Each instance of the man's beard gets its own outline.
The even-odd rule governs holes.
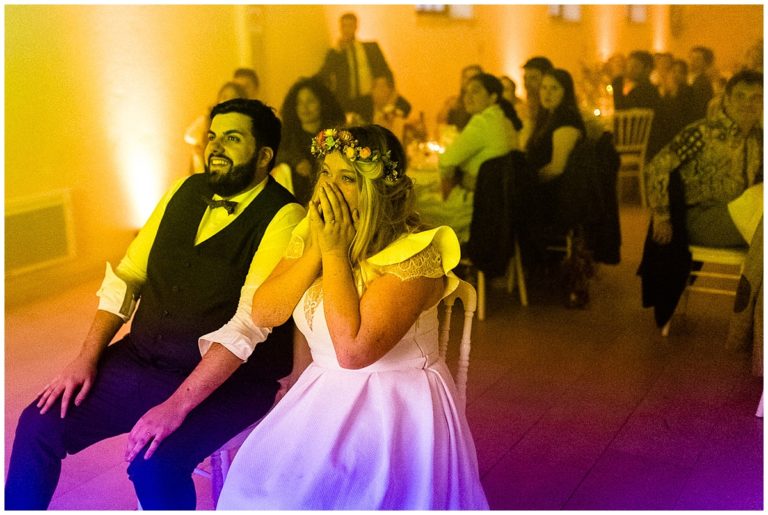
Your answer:
[[[254,155],[252,159],[243,164],[231,167],[230,171],[226,173],[212,173],[209,168],[209,163],[205,162],[205,172],[208,184],[212,191],[222,197],[229,197],[244,191],[252,182],[255,176],[257,167],[258,155]],[[216,156],[221,158],[224,156]]]

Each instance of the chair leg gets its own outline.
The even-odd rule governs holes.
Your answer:
[[[477,291],[478,303],[477,301],[478,307],[477,312],[478,320],[483,321],[485,318],[485,311],[486,289],[486,282],[484,273],[480,269],[477,272],[477,280],[478,286]]]
[[[520,250],[516,239],[514,245],[515,246],[514,265],[514,271],[513,275],[517,275],[518,294],[519,292],[520,302],[523,307],[527,307],[528,305],[527,289],[525,281],[524,272]]]
[[[508,294],[511,294],[514,289],[516,280],[516,276],[515,257],[512,257],[508,263],[508,266],[506,272],[506,277],[507,281],[506,286],[506,290]]]

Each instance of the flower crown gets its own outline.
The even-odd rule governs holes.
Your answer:
[[[337,150],[347,159],[352,162],[374,163],[381,162],[384,169],[383,176],[385,180],[391,183],[397,182],[403,175],[398,168],[398,162],[390,159],[390,151],[383,153],[377,150],[372,150],[368,147],[358,146],[358,142],[348,130],[326,129],[320,131],[313,139],[311,145],[311,151],[314,156],[319,158]]]

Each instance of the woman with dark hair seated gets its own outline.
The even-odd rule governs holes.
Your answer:
[[[483,162],[493,158],[502,156],[513,150],[518,148],[518,132],[523,126],[513,107],[503,96],[503,87],[499,79],[490,74],[480,73],[468,81],[464,95],[464,106],[472,116],[468,123],[452,143],[439,158],[439,164],[442,181],[442,202],[436,205],[424,206],[421,211],[427,221],[434,224],[443,224],[451,226],[456,232],[462,242],[468,241],[471,220],[475,186],[478,172]]]
[[[563,175],[572,152],[578,143],[585,137],[586,129],[577,105],[573,80],[569,72],[563,69],[553,69],[544,73],[539,91],[541,107],[533,132],[527,144],[526,155],[534,186],[528,198],[530,203],[526,209],[529,219],[527,230],[536,243],[534,247],[542,254],[545,243],[540,237],[547,234],[561,236],[569,228],[569,221],[562,217],[567,197],[561,190],[563,186]],[[574,272],[570,281],[574,283],[583,282],[591,266],[579,247],[579,255],[573,258],[572,268],[579,269],[578,273]],[[583,306],[587,301],[586,285],[566,285],[568,291],[568,304],[574,307]]]
[[[294,195],[301,204],[306,205],[311,195],[314,181],[312,166],[314,159],[310,151],[312,138],[323,127],[344,125],[345,114],[337,99],[327,87],[316,78],[302,78],[291,87],[285,98],[281,109],[282,129],[281,142],[276,160],[277,164],[286,163],[290,168]]]

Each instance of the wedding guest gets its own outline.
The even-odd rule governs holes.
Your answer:
[[[691,87],[687,82],[687,63],[680,58],[673,61],[671,72],[660,105],[657,123],[661,131],[660,139],[662,144],[666,144],[684,127],[695,120],[693,112]]]
[[[522,112],[522,109],[528,109],[523,100],[516,95],[517,84],[508,75],[504,75],[498,78],[501,82],[503,87],[503,97],[515,107],[516,112]]]
[[[427,221],[436,225],[441,224],[448,225],[454,229],[462,242],[469,240],[469,227],[472,215],[475,182],[481,165],[486,160],[503,155],[518,147],[518,133],[522,125],[513,107],[503,96],[503,88],[501,82],[492,74],[482,73],[469,80],[464,97],[464,103],[467,110],[472,116],[468,124],[439,157],[439,163],[441,178],[442,201],[431,205],[421,206],[421,212]]]
[[[307,336],[312,362],[293,369],[298,378],[267,417],[254,429],[238,452],[226,478],[217,509],[320,510],[436,510],[489,508],[479,478],[475,447],[449,371],[439,354],[437,343],[437,304],[458,285],[451,269],[458,265],[460,250],[455,234],[446,226],[425,231],[413,209],[413,184],[406,174],[405,154],[395,135],[383,128],[376,125],[320,132],[312,144],[321,169],[307,218],[298,225],[284,257],[254,297],[254,324],[278,325],[293,315],[299,329]]]
[[[250,68],[239,68],[234,71],[232,80],[241,86],[245,91],[246,96],[243,98],[256,99],[257,100],[260,86],[260,81],[255,71]]]
[[[304,211],[284,189],[268,176],[280,138],[280,123],[271,108],[256,100],[235,99],[214,106],[206,151],[207,172],[180,179],[162,199],[114,271],[107,263],[98,309],[80,352],[63,371],[51,379],[22,413],[13,446],[5,490],[5,509],[43,510],[49,505],[59,479],[62,459],[105,439],[128,433],[125,455],[128,474],[143,509],[193,510],[197,499],[191,473],[203,459],[264,415],[274,402],[279,380],[291,368],[291,331],[275,324],[256,326],[250,317],[252,294],[276,265]],[[120,328],[133,317],[129,334],[111,344]]]
[[[542,56],[537,56],[529,59],[523,66],[523,77],[524,87],[526,91],[526,106],[527,110],[520,115],[523,122],[523,127],[520,136],[520,141],[521,147],[525,145],[533,130],[539,115],[540,106],[539,89],[544,73],[552,69],[554,64],[547,58]]]
[[[692,112],[694,119],[699,119],[704,118],[707,114],[707,108],[708,104],[714,95],[714,90],[711,76],[714,64],[714,54],[712,50],[703,46],[696,46],[691,49],[689,56],[689,67],[690,75],[689,82],[692,88]]]
[[[349,109],[354,120],[351,124],[375,124],[380,125],[388,129],[402,139],[404,123],[411,111],[411,104],[396,91],[394,77],[389,71],[380,76],[374,77],[371,93],[360,97],[352,101]]]
[[[578,108],[573,80],[569,72],[556,68],[544,73],[539,91],[542,111],[526,148],[527,164],[538,179],[537,197],[531,204],[542,212],[536,218],[543,224],[551,222],[553,214],[552,209],[559,184],[559,179],[565,170],[571,152],[586,133],[585,125]]]
[[[649,189],[649,202],[652,212],[653,239],[657,244],[666,245],[672,241],[673,231],[670,210],[669,188],[670,174],[678,168],[684,195],[685,229],[690,244],[718,247],[746,245],[751,239],[751,233],[746,236],[740,227],[756,222],[752,209],[742,210],[744,198],[752,198],[753,193],[748,193],[755,184],[762,183],[763,149],[762,117],[763,113],[763,75],[759,72],[747,70],[736,73],[727,83],[723,101],[715,115],[697,121],[683,129],[648,165]],[[759,198],[762,207],[762,193]],[[749,222],[742,223],[742,217]]]
[[[655,86],[662,97],[666,94],[669,83],[671,79],[672,69],[674,58],[672,53],[666,52],[658,52],[653,55],[653,69],[650,76],[651,83]]]
[[[345,119],[345,115],[338,101],[330,90],[317,78],[301,78],[288,91],[281,107],[281,116],[283,124],[281,145],[275,162],[287,164],[290,168],[291,180],[294,195],[302,205],[306,205],[311,195],[315,179],[313,169],[314,159],[310,150],[312,138],[322,127],[342,125]]]
[[[542,111],[526,148],[526,158],[531,174],[536,180],[527,198],[527,205],[524,210],[528,219],[526,230],[532,241],[532,260],[538,262],[543,261],[547,244],[546,237],[551,235],[562,236],[565,230],[571,226],[572,221],[567,219],[564,214],[572,211],[567,203],[573,202],[572,195],[566,194],[564,176],[570,157],[576,146],[586,135],[586,128],[578,107],[573,80],[569,72],[556,68],[544,73],[539,91]],[[583,308],[589,300],[588,287],[588,276],[592,265],[591,258],[585,249],[582,235],[574,236],[573,251],[562,263],[560,272],[563,279],[566,307]]]
[[[210,112],[213,106],[206,113],[198,116],[185,132],[184,137],[185,142],[192,146],[192,153],[190,167],[190,174],[197,173],[203,173],[205,169],[204,155],[204,151],[208,141],[208,130],[210,126]],[[236,98],[246,98],[247,92],[238,82],[230,81],[224,84],[219,90],[215,105]]]
[[[483,72],[482,67],[476,64],[464,66],[461,72],[459,94],[448,98],[438,114],[437,119],[438,124],[445,124],[454,126],[458,130],[464,129],[472,115],[466,111],[463,100],[465,89],[467,84],[470,79]]]
[[[658,114],[661,103],[661,98],[657,89],[650,81],[650,76],[654,63],[653,57],[648,51],[636,50],[629,54],[626,74],[615,79],[612,85],[615,110],[621,110],[637,108],[650,109],[654,111],[654,120],[651,125],[651,129],[646,152],[646,159],[650,160],[663,145],[662,137],[663,129],[658,119]]]
[[[356,39],[358,24],[357,16],[350,12],[342,15],[340,19],[340,37],[337,47],[328,50],[323,64],[318,74],[336,96],[344,109],[348,108],[351,101],[362,95],[370,93],[373,77],[380,76],[385,72],[392,72],[377,42],[361,42]]]

